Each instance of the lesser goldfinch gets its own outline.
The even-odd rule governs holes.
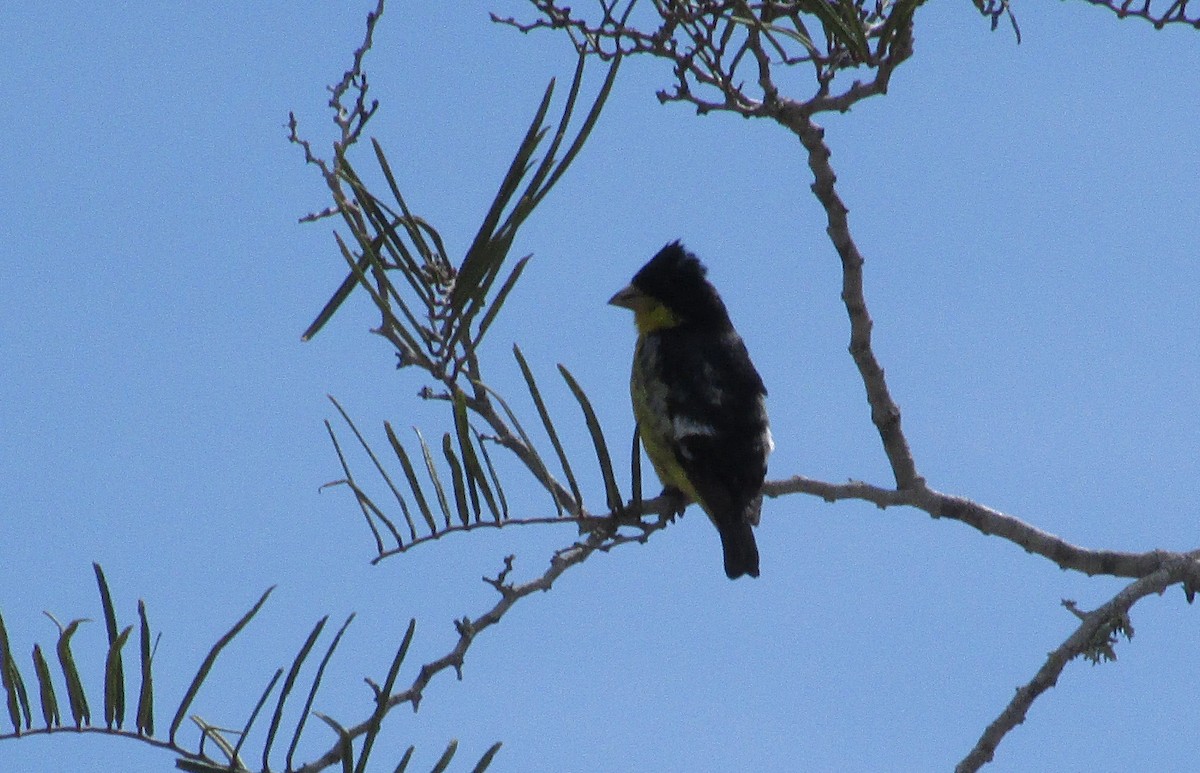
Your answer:
[[[643,446],[668,496],[680,500],[681,509],[689,501],[699,503],[719,531],[724,555],[724,566],[727,577],[759,576],[759,554],[751,527],[758,524],[762,498],[761,490],[773,444],[765,405],[766,389],[715,288],[706,279],[706,268],[676,240],[659,251],[608,303],[633,310],[638,334],[630,384],[633,408]]]

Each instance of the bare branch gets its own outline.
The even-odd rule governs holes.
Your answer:
[[[860,99],[886,90],[892,71],[911,54],[911,21],[919,1],[825,0],[818,2],[775,0],[754,3],[743,0],[693,0],[686,2],[653,2],[655,17],[643,20],[640,27],[630,22],[636,2],[628,2],[620,14],[615,13],[617,3],[599,2],[599,18],[590,18],[552,0],[529,0],[539,15],[530,23],[493,15],[493,20],[525,32],[546,29],[566,31],[579,52],[607,60],[620,55],[646,54],[670,61],[676,82],[657,94],[662,102],[688,102],[700,112],[727,111],[747,116],[773,114],[779,94],[770,74],[773,66],[811,65],[817,87],[810,97],[794,100],[810,113],[832,110],[844,111]],[[873,73],[867,81],[857,80],[839,91],[833,87],[840,73],[861,72]],[[822,30],[820,35],[811,34],[809,29]]]
[[[389,697],[381,713],[357,725],[344,729],[350,739],[364,735],[387,711],[406,703],[418,708],[425,689],[435,675],[452,668],[460,679],[466,653],[478,635],[498,622],[520,600],[536,592],[549,590],[557,579],[567,570],[582,563],[596,552],[607,552],[620,545],[645,542],[652,534],[665,528],[670,522],[669,516],[660,516],[654,521],[639,520],[631,524],[639,528],[639,534],[621,533],[617,527],[626,523],[609,519],[607,528],[597,530],[566,548],[556,552],[551,559],[549,568],[538,578],[519,584],[507,582],[511,567],[511,557],[505,560],[505,566],[496,578],[484,578],[501,596],[494,606],[474,619],[466,618],[456,621],[457,641],[445,655],[424,665],[408,688]],[[336,763],[342,756],[342,741],[340,741],[320,757],[299,769],[298,773],[314,773]]]
[[[921,489],[925,483],[917,472],[914,460],[901,427],[900,411],[888,389],[883,370],[875,356],[871,346],[872,321],[867,308],[863,287],[863,269],[864,259],[850,233],[847,208],[836,190],[836,175],[829,161],[831,153],[824,141],[824,132],[800,106],[780,111],[778,120],[797,135],[808,152],[809,165],[815,180],[811,189],[827,213],[827,232],[841,260],[843,277],[841,297],[849,315],[851,329],[849,351],[862,377],[871,411],[871,418],[879,433],[898,488],[903,489]]]
[[[1172,0],[1168,3],[1157,3],[1152,0],[1085,0],[1093,5],[1104,7],[1114,12],[1118,18],[1134,17],[1143,19],[1151,23],[1157,29],[1161,29],[1168,24],[1184,24],[1200,30],[1200,10],[1193,6],[1190,13],[1188,7],[1189,0]]]
[[[1158,550],[1141,553],[1091,549],[1077,546],[1014,517],[965,498],[942,493],[923,485],[920,489],[899,490],[879,487],[858,481],[836,484],[799,476],[764,484],[764,495],[774,498],[795,493],[805,493],[820,497],[826,501],[858,500],[870,502],[882,509],[895,506],[907,506],[921,510],[936,518],[947,518],[967,524],[983,534],[998,536],[1021,547],[1030,553],[1045,557],[1064,569],[1076,571],[1092,576],[1099,575],[1129,578],[1145,578],[1170,562],[1200,558],[1200,551],[1182,552]]]
[[[1195,556],[1175,558],[1165,563],[1156,571],[1130,584],[1100,608],[1083,616],[1080,625],[1061,645],[1049,654],[1045,663],[1028,683],[1017,689],[1015,696],[997,718],[986,729],[973,749],[956,767],[957,773],[972,773],[991,761],[998,745],[1008,732],[1023,722],[1030,707],[1040,695],[1055,685],[1066,664],[1080,655],[1086,656],[1099,645],[1110,647],[1115,637],[1113,632],[1127,623],[1129,611],[1136,602],[1151,594],[1161,594],[1167,587],[1182,582],[1193,588],[1200,577],[1200,565]]]

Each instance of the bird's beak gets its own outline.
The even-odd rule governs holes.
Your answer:
[[[622,289],[610,298],[608,302],[611,305],[622,307],[633,310],[638,302],[645,296],[631,284]]]

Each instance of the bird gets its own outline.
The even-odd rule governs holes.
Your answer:
[[[637,334],[630,383],[633,410],[642,444],[676,512],[682,512],[691,501],[699,504],[716,527],[722,541],[725,574],[731,579],[760,575],[759,554],[752,527],[759,522],[768,455],[774,449],[765,402],[767,390],[727,312],[701,261],[678,240],[668,243],[635,274],[630,284],[613,295],[608,304],[632,310]]]

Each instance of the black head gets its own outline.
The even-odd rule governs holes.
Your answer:
[[[726,309],[716,290],[706,279],[706,269],[695,255],[685,249],[678,240],[666,245],[633,277],[632,284],[637,290],[659,301],[685,323],[704,325],[728,325],[729,321]]]

